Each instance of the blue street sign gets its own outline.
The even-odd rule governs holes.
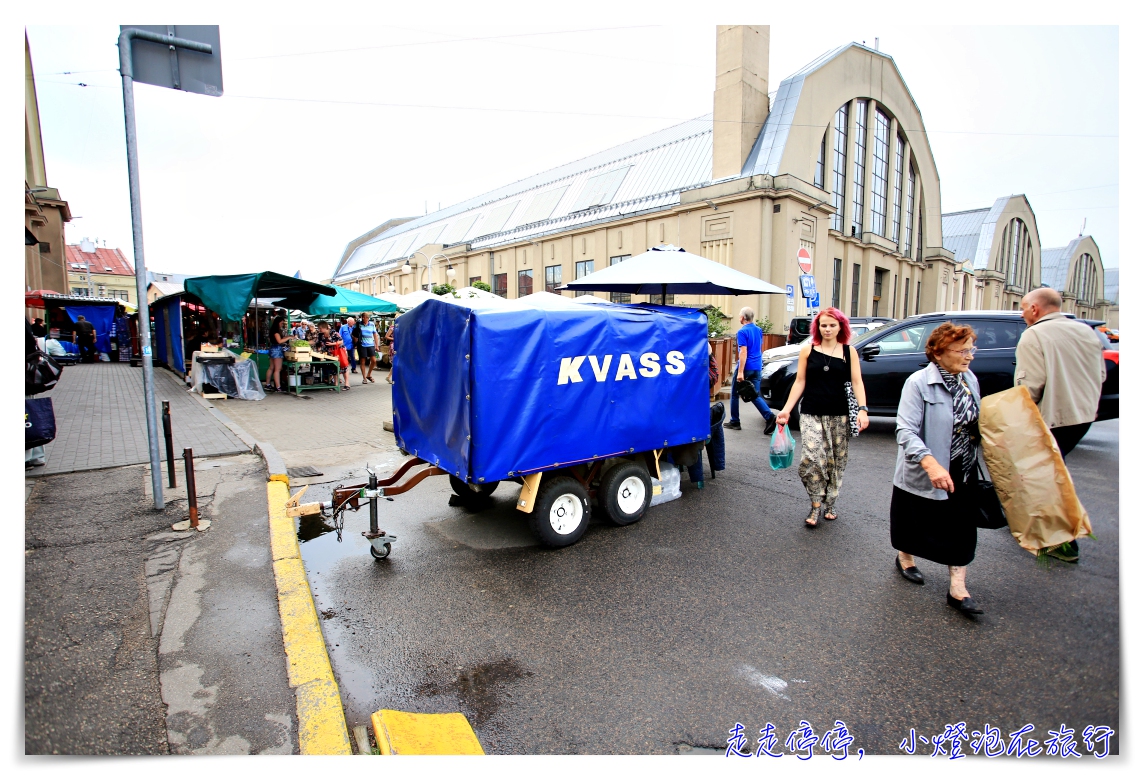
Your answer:
[[[795,290],[794,285],[790,284],[786,284],[786,294],[788,298],[793,300],[795,296]]]
[[[799,280],[801,287],[802,297],[809,299],[814,297],[817,294],[814,276],[809,274],[803,274],[799,276]]]
[[[816,291],[814,295],[810,298],[809,303],[809,308],[816,309],[820,308],[820,294]]]

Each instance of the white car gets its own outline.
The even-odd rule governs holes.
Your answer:
[[[803,342],[785,345],[766,350],[762,354],[764,364],[773,360],[796,356],[801,347],[811,337],[807,337]],[[884,322],[875,321],[866,323],[851,323],[852,338],[856,338],[876,328],[883,326]]]

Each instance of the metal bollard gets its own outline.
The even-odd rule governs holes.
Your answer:
[[[170,413],[170,405],[168,400],[162,400],[162,421],[167,458],[169,488],[176,488],[175,456],[173,450],[173,442],[172,425]]]
[[[199,525],[193,456],[193,452],[192,448],[185,448],[183,454],[185,466],[189,513],[190,528],[198,530]]]
[[[376,495],[370,498],[370,535],[377,536],[379,529],[377,500]],[[367,468],[368,476],[368,489],[371,491],[376,491],[378,487],[378,481],[375,471]]]

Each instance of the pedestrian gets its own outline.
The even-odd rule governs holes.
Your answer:
[[[371,321],[369,314],[363,313],[360,327],[360,337],[359,356],[362,366],[363,383],[374,383],[372,373],[376,365],[376,350],[377,328]]]
[[[356,321],[354,317],[342,318],[342,323],[339,330],[339,335],[347,352],[347,355],[350,362],[350,373],[357,373],[357,359],[356,348],[353,336],[353,332],[356,327]]]
[[[36,338],[46,338],[48,334],[48,331],[44,324],[43,319],[36,317],[31,327],[31,331]]]
[[[737,342],[738,348],[736,373],[738,382],[748,382],[753,386],[756,397],[750,402],[758,410],[765,420],[764,434],[769,435],[774,431],[777,424],[775,415],[760,395],[763,360],[762,353],[763,331],[754,323],[755,313],[750,307],[743,307],[739,316],[740,329],[737,334]],[[741,430],[739,415],[739,395],[733,386],[731,394],[731,407],[730,420],[723,426],[733,430]]]
[[[971,327],[945,322],[933,330],[925,346],[929,364],[906,379],[898,408],[896,436],[899,447],[896,460],[890,511],[891,545],[898,551],[894,565],[906,580],[924,585],[924,578],[916,565],[915,556],[949,566],[950,582],[946,603],[966,615],[983,613],[965,587],[966,568],[975,556],[978,529],[974,520],[979,467],[986,480],[989,476],[980,453],[978,423],[981,396],[978,380],[969,367],[974,356],[976,335]]]
[[[265,386],[267,391],[287,392],[281,384],[281,373],[286,347],[290,341],[287,331],[286,320],[280,316],[273,321],[270,336],[271,344],[269,348],[269,364]]]
[[[330,324],[322,321],[319,325],[319,334],[317,342],[317,351],[338,360],[339,364],[336,378],[341,379],[341,385],[345,390],[349,390],[348,359],[343,363],[343,355],[344,347],[339,333],[331,328]]]
[[[1061,311],[1062,299],[1058,292],[1050,288],[1038,288],[1025,295],[1021,302],[1022,317],[1028,325],[1017,345],[1014,384],[1026,386],[1057,443],[1063,458],[1069,454],[1088,431],[1097,416],[1103,382],[1107,376],[1102,343],[1090,326],[1065,316]],[[1079,562],[1079,544],[1073,541],[1046,550],[1046,554],[1071,563]]]
[[[395,358],[395,344],[396,322],[396,315],[390,324],[384,336],[384,339],[389,350],[389,357],[390,367],[386,379],[388,383],[393,384],[393,370]]]
[[[362,369],[364,375],[364,362],[360,350],[362,332],[361,334],[362,316],[360,314],[351,332],[351,340],[353,352],[357,355],[358,364]]]
[[[76,328],[73,343],[78,343],[82,362],[87,363],[94,363],[96,358],[95,347],[95,342],[97,334],[93,324],[87,320],[83,315],[78,315],[76,322]]]
[[[299,321],[292,330],[293,335],[296,339],[303,340],[307,339],[308,327],[304,321]]]
[[[823,518],[832,521],[838,518],[835,507],[848,458],[849,418],[850,409],[845,383],[850,382],[858,405],[857,418],[858,430],[868,427],[868,414],[859,358],[853,347],[849,345],[851,334],[848,317],[832,306],[821,311],[811,322],[809,342],[804,342],[800,349],[796,377],[783,409],[777,416],[777,425],[786,425],[795,404],[799,403],[802,450],[799,473],[811,501],[811,511],[804,524],[809,528],[817,528],[819,508],[824,509]]]

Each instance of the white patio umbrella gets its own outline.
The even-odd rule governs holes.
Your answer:
[[[648,251],[564,285],[561,289],[613,292],[625,292],[635,294],[661,295],[664,302],[667,294],[738,295],[759,294],[787,294],[784,289],[671,245],[661,245]]]

